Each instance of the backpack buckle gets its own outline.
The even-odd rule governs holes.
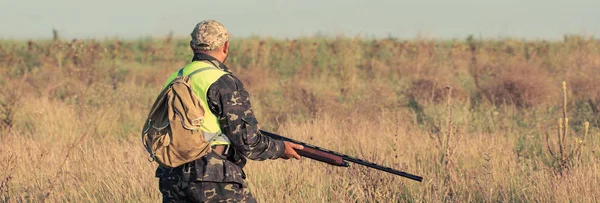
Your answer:
[[[154,162],[156,159],[155,155],[153,154],[149,156],[148,159],[149,162]]]
[[[224,150],[223,151],[222,155],[227,156],[229,155],[230,144],[226,145]]]

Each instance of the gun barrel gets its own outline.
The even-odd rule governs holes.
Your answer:
[[[370,167],[383,171],[387,172],[404,177],[417,181],[422,182],[422,177],[408,173],[397,170],[387,167],[378,165],[373,163],[358,159],[350,158],[344,158],[344,160],[348,161],[362,165]]]
[[[322,158],[323,156],[317,156],[317,157],[310,155],[307,156],[303,155],[306,152],[299,151],[299,155],[327,163],[340,166],[349,166],[345,161],[353,162],[354,163],[373,168],[390,173],[411,179],[417,181],[422,182],[422,177],[380,165],[360,159],[326,149],[298,141],[272,133],[260,130],[261,133],[268,136],[273,138],[298,144],[303,145],[305,149],[309,149],[312,153],[308,153],[315,155],[319,151],[318,155],[328,154],[335,155],[335,157],[340,157],[341,161],[337,158],[329,158],[333,160],[330,160]],[[324,156],[326,157],[334,157],[332,156]]]

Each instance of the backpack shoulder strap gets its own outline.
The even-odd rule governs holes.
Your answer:
[[[187,76],[191,78],[194,75],[201,72],[212,69],[217,69],[214,67],[204,67],[206,68],[201,68],[195,71],[194,71]],[[183,76],[183,72],[184,68],[181,68],[178,72],[178,77],[179,77]]]
[[[211,66],[202,68],[199,69],[194,71],[187,76],[190,78],[194,75],[201,72],[208,70],[219,69],[214,66]],[[179,77],[183,76],[183,70],[186,68],[182,68],[178,71],[178,75]],[[216,65],[214,63],[209,61],[212,65]],[[227,73],[229,72],[225,71],[223,71]]]
[[[216,68],[211,66],[211,67],[200,68],[200,69],[194,71],[187,76],[191,78],[194,75],[201,72],[208,70],[214,69],[218,69]]]

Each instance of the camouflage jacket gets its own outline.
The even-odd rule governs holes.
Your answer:
[[[273,139],[260,133],[258,123],[253,112],[249,97],[249,93],[245,90],[241,81],[232,74],[225,65],[214,58],[210,56],[202,54],[196,54],[191,61],[204,60],[210,61],[220,69],[229,73],[222,76],[214,83],[210,87],[207,94],[207,98],[211,112],[217,116],[223,133],[228,137],[231,142],[231,146],[227,157],[214,153],[210,153],[198,160],[173,169],[166,169],[159,167],[155,176],[166,179],[187,179],[200,181],[223,182],[236,182],[246,186],[245,175],[242,169],[246,162],[246,158],[253,160],[262,160],[279,158],[283,156],[284,146],[282,141]]]

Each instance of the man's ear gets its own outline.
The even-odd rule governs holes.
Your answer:
[[[223,51],[222,49],[223,54],[227,55],[229,50],[229,41],[226,41],[223,46]]]

